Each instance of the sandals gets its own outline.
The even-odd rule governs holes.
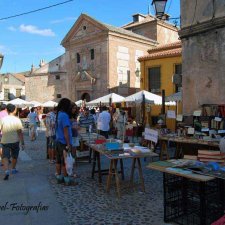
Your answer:
[[[71,177],[64,177],[64,182],[66,183],[63,183],[67,186],[73,186],[78,185],[78,182],[75,182],[73,178],[72,180]]]

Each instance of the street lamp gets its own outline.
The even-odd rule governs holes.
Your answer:
[[[4,57],[1,53],[0,56],[0,69],[1,69]]]
[[[140,71],[138,67],[135,72],[136,77],[139,78],[140,76]]]
[[[141,72],[139,68],[137,68],[135,72],[136,77],[139,78],[140,82],[142,83],[143,82],[143,78],[139,77],[141,76]]]
[[[168,0],[153,0],[152,2],[152,6],[154,3],[155,8],[156,16],[158,19],[162,19],[162,17],[163,17],[165,13],[165,9],[167,1]]]

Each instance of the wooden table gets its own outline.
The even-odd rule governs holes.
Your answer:
[[[140,158],[151,157],[155,157],[159,155],[157,154],[152,152],[145,154],[120,156],[118,153],[114,153],[107,151],[104,147],[104,145],[98,144],[100,145],[94,144],[89,144],[90,148],[93,150],[94,156],[93,164],[92,169],[92,178],[94,178],[94,174],[98,172],[98,179],[99,183],[102,183],[102,175],[108,175],[107,179],[107,183],[106,190],[109,194],[110,191],[112,178],[113,176],[115,177],[116,185],[116,190],[119,197],[121,196],[120,184],[119,173],[121,173],[122,177],[123,180],[124,178],[123,159],[132,159],[132,163],[130,179],[130,186],[133,186],[134,174],[136,163],[138,169],[140,181],[143,192],[145,191],[144,180],[142,170],[141,162]],[[101,167],[101,155],[105,156],[109,161],[109,169],[107,170],[102,170]],[[118,166],[118,162],[120,162],[120,171],[118,171],[117,166]],[[96,161],[97,163],[97,171],[96,168]],[[108,173],[104,173],[107,172],[108,170]]]
[[[97,133],[91,133],[85,132],[87,133],[79,133],[81,148],[82,150],[84,147],[83,148],[84,144],[88,146],[89,156],[89,163],[91,163],[92,155],[92,147],[91,149],[88,145],[88,143],[93,143],[98,139],[105,139],[105,137]]]
[[[150,163],[147,167],[147,168],[159,171],[165,173],[167,173],[175,175],[184,177],[198,182],[206,182],[215,179],[215,178],[208,176],[193,173],[189,174],[185,174],[179,173],[175,171],[169,171],[166,169],[172,167],[176,164],[174,164],[169,161],[158,161],[156,162]]]
[[[186,144],[192,146],[190,145],[204,146],[208,148],[219,148],[219,142],[217,141],[209,141],[198,139],[191,137],[181,137],[166,135],[161,135],[160,137],[159,135],[159,140],[161,147],[160,156],[160,160],[163,160],[165,155],[167,160],[170,158],[168,152],[168,147],[167,149],[168,143],[168,142],[172,142],[176,143],[176,147],[175,158],[182,158],[183,156],[183,154],[182,145]]]
[[[169,161],[159,161],[148,164],[147,168],[163,172],[164,203],[164,222],[174,222],[180,224],[187,224],[208,225],[215,221],[219,218],[224,214],[224,182],[223,180],[208,176],[193,173],[187,174],[180,172],[173,171],[168,169],[170,167],[175,165]]]

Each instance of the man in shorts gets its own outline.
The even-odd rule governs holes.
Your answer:
[[[2,156],[4,168],[5,173],[4,180],[8,180],[10,174],[9,165],[9,159],[12,158],[12,162],[11,167],[12,165],[12,171],[11,169],[12,174],[16,174],[18,172],[16,169],[17,159],[19,154],[20,146],[20,142],[21,144],[22,149],[24,149],[24,140],[22,130],[22,124],[21,120],[17,117],[15,116],[16,112],[16,108],[15,105],[9,104],[8,103],[7,108],[8,115],[1,119],[0,122],[0,128],[2,132],[2,137],[1,142],[3,151],[2,152]]]

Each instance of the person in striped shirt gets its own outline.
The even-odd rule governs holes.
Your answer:
[[[84,108],[83,114],[82,112],[80,116],[78,119],[78,125],[81,127],[86,128],[87,133],[88,132],[91,125],[92,129],[95,125],[95,120],[93,116],[93,114],[92,116],[89,112],[89,109],[88,108]]]

